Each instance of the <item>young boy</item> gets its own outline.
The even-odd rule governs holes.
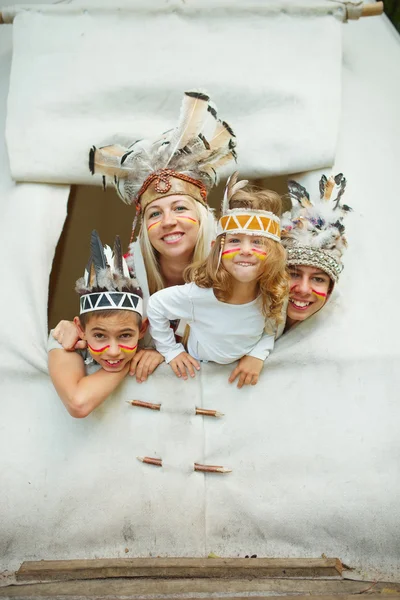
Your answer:
[[[48,347],[50,376],[59,396],[72,416],[78,418],[86,417],[109,396],[129,372],[130,363],[136,352],[139,340],[145,333],[146,325],[142,326],[143,304],[141,291],[135,279],[131,278],[121,250],[121,246],[118,236],[115,241],[114,255],[109,247],[103,247],[97,232],[93,231],[91,237],[91,256],[83,277],[76,282],[76,290],[80,296],[80,316],[74,319],[80,338],[86,342],[87,350],[67,351],[55,340],[50,332]]]

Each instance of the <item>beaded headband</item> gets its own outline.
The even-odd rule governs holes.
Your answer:
[[[207,190],[205,186],[202,182],[182,173],[177,172],[172,169],[163,169],[153,173],[145,180],[136,197],[136,204],[140,204],[144,208],[155,199],[159,197],[164,197],[168,195],[181,194],[185,192],[196,200],[206,204]],[[153,195],[156,197],[146,199],[145,205],[142,199],[146,192],[154,181],[154,190]],[[184,186],[174,185],[174,178],[189,185]],[[194,186],[197,190],[193,191],[190,186]]]
[[[290,266],[302,265],[307,266],[314,266],[319,268],[328,274],[331,279],[336,283],[344,267],[329,251],[308,246],[296,246],[287,248],[287,264]]]

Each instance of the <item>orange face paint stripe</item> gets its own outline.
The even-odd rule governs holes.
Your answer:
[[[137,347],[137,345],[133,346],[135,347],[130,347],[122,345],[119,344],[119,348],[125,353],[132,353],[136,351]]]
[[[91,347],[89,343],[88,342],[88,347],[92,354],[99,355],[106,351],[110,346],[110,345],[105,346],[99,349],[95,349]]]
[[[326,298],[327,296],[327,294],[322,292],[319,292],[313,289],[312,288],[312,293],[319,297]]]
[[[147,227],[148,232],[151,228],[152,228],[161,224],[161,218],[160,220],[155,222],[156,223],[153,223]]]
[[[176,218],[182,220],[186,220],[190,221],[194,223],[198,223],[198,220],[187,216],[181,216],[177,215]]]

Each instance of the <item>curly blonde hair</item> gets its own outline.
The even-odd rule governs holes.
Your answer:
[[[264,244],[267,255],[263,270],[258,279],[258,288],[261,301],[261,309],[265,318],[272,318],[278,323],[283,321],[282,312],[285,301],[288,297],[289,285],[289,279],[286,269],[286,252],[281,244],[269,238],[264,238]],[[207,259],[194,263],[185,270],[184,277],[186,282],[193,282],[201,288],[213,288],[216,296],[220,301],[227,302],[232,295],[234,284],[234,280],[225,268],[222,262],[218,265],[223,235],[218,237]],[[282,204],[280,196],[273,191],[254,188],[247,187],[237,192],[230,201],[230,209],[238,208],[269,211],[281,216]]]

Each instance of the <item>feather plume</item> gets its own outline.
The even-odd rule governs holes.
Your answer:
[[[176,151],[185,147],[190,140],[196,137],[201,131],[206,119],[209,99],[209,96],[199,92],[185,92],[177,128],[170,141],[169,156],[165,166],[167,167]]]
[[[98,234],[96,230],[93,230],[91,236],[91,241],[90,245],[92,260],[92,267],[94,268],[97,278],[102,270],[107,269],[107,265],[102,244]]]
[[[128,171],[121,166],[121,158],[126,153],[126,149],[119,146],[107,146],[99,149],[94,146],[90,149],[89,158],[89,168],[92,174],[99,172],[103,175],[107,175],[111,177],[116,176],[122,178],[128,176]]]
[[[222,121],[218,121],[215,129],[213,137],[209,141],[211,150],[215,151],[224,147],[224,146],[229,147],[229,143],[235,135],[230,127],[227,123]]]
[[[90,152],[89,167],[92,173],[101,174],[112,181],[120,198],[127,204],[131,204],[135,201],[144,181],[154,172],[168,167],[173,170],[187,175],[202,182],[208,190],[218,181],[218,169],[236,158],[236,144],[235,135],[227,123],[219,120],[215,106],[211,103],[208,96],[200,92],[187,92],[184,96],[177,127],[165,132],[156,140],[140,140],[130,144],[118,136],[114,136],[114,143],[104,144],[99,148],[93,147]]]
[[[122,274],[124,273],[123,265],[123,261],[122,248],[120,237],[118,235],[115,237],[114,246],[114,261],[113,268],[115,272],[118,272]]]
[[[112,270],[113,270],[114,260],[113,256],[113,252],[109,245],[105,245],[103,249],[106,262],[107,266],[108,267]]]
[[[325,201],[329,201],[331,198],[333,190],[335,186],[335,182],[333,177],[332,176],[327,179],[325,176],[322,176],[320,182],[320,192],[322,193],[321,198]]]
[[[344,233],[345,229],[343,218],[351,209],[346,205],[340,205],[340,201],[346,187],[346,180],[342,173],[332,177],[322,176],[319,183],[319,198],[312,203],[305,188],[296,182],[289,182],[289,195],[291,199],[297,201],[293,204],[291,212],[286,212],[282,217],[281,221],[284,245],[288,249],[301,246],[315,248],[327,253],[329,260],[321,259],[320,267],[328,273],[333,280],[337,280],[342,265],[341,257],[347,243]],[[307,265],[307,254],[305,252],[302,264]],[[333,193],[336,187],[338,191],[335,199]]]
[[[306,189],[301,185],[297,182],[293,180],[289,180],[288,185],[289,195],[291,199],[297,200],[302,207],[312,206],[311,201],[310,203],[309,195]]]
[[[93,259],[91,259],[90,266],[89,277],[89,281],[88,285],[91,287],[95,286],[96,284],[96,271]]]

